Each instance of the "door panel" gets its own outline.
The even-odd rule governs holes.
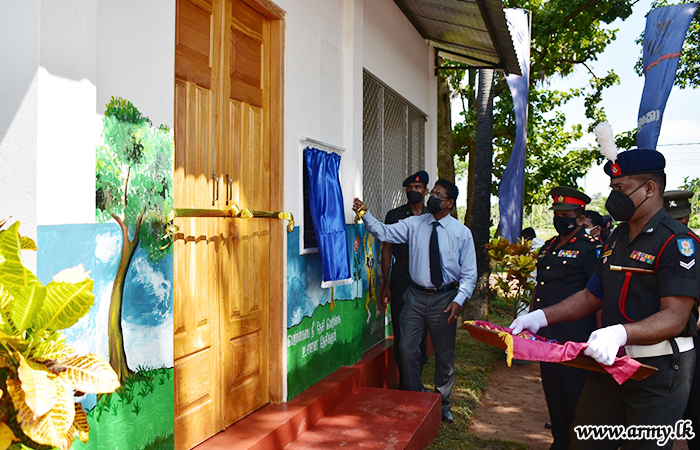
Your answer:
[[[224,419],[227,426],[269,402],[269,355],[270,253],[270,221],[262,219],[235,220],[225,229],[227,233],[222,278],[229,275],[223,287],[223,337],[228,343],[227,351],[224,355]],[[225,52],[223,66],[229,69],[224,88],[226,132],[222,137],[222,161],[229,167],[233,185],[231,195],[233,204],[255,210],[270,210],[270,150],[268,142],[264,137],[270,130],[266,122],[263,90],[270,62],[265,60],[265,31],[268,27],[266,18],[241,1],[232,0],[227,6],[224,48],[230,51]]]
[[[176,382],[176,448],[190,448],[269,402],[269,370],[271,264],[277,264],[281,245],[271,246],[271,221],[267,219],[204,219],[177,219],[180,230],[175,242],[175,360]],[[233,204],[254,210],[276,210],[280,205],[271,203],[271,191],[281,187],[271,185],[271,169],[269,96],[270,61],[269,40],[270,20],[241,0],[177,0],[177,12],[175,109],[176,115],[175,207],[226,209]]]
[[[219,366],[221,347],[219,338],[218,313],[212,300],[217,297],[217,272],[213,270],[217,263],[216,224],[204,218],[180,218],[175,220],[180,230],[174,242],[174,292],[175,306],[174,331],[175,385],[175,424],[176,448],[190,448],[221,430],[219,420],[221,391]],[[213,178],[217,172],[218,156],[216,152],[216,60],[212,49],[221,42],[216,33],[216,17],[214,5],[210,2],[199,0],[178,0],[176,8],[175,103],[175,176],[174,205],[181,208],[212,208],[217,186]]]

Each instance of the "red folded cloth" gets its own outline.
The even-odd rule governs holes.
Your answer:
[[[528,331],[524,331],[518,335],[512,335],[512,329],[500,326],[484,321],[469,321],[475,325],[490,330],[498,331],[500,336],[507,346],[506,350],[508,366],[513,358],[521,360],[558,363],[559,362],[570,361],[580,356],[587,347],[588,343],[570,341],[563,344],[531,333]],[[634,374],[642,364],[626,355],[616,358],[611,366],[601,365],[601,367],[611,375],[618,384],[622,384]]]

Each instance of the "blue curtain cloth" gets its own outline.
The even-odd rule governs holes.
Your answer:
[[[637,147],[655,150],[659,136],[662,118],[668,97],[673,85],[685,36],[698,5],[694,3],[668,6],[654,9],[647,16],[643,47],[643,65],[645,76],[645,82],[638,117]]]
[[[506,9],[505,13],[523,76],[508,75],[506,79],[512,95],[516,124],[516,134],[512,151],[505,170],[501,178],[499,189],[500,234],[511,242],[515,242],[520,238],[523,216],[524,169],[526,155],[527,131],[527,114],[528,110],[530,39],[529,32],[529,19],[528,12],[523,9]]]
[[[309,179],[309,199],[310,209],[323,269],[322,288],[343,285],[352,283],[350,269],[349,252],[347,243],[342,192],[339,179],[340,155],[319,150],[315,148],[306,147],[304,153]]]

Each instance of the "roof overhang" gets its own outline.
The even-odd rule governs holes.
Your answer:
[[[477,68],[486,68],[503,69],[507,74],[522,75],[506,20],[502,0],[394,0],[398,6],[424,39],[438,50],[438,55]]]

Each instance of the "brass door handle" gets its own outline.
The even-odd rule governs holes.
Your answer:
[[[212,177],[214,181],[213,190],[213,197],[212,206],[214,206],[218,200],[219,198],[219,177],[216,176],[216,173],[212,173]]]
[[[232,201],[233,189],[233,178],[226,174],[226,205],[228,205],[230,200],[231,201]]]

